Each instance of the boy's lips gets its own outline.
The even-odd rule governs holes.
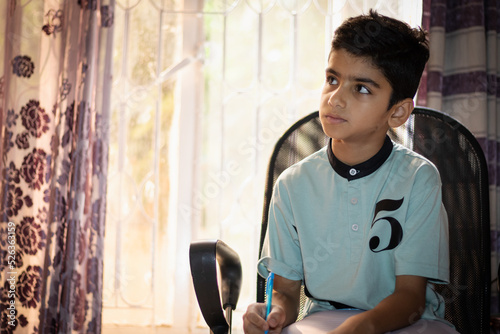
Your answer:
[[[346,120],[336,115],[325,115],[325,119],[328,123],[333,124],[339,124],[345,122],[346,122]]]

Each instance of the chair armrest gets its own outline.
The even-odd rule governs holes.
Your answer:
[[[214,333],[227,333],[230,326],[230,318],[229,325],[223,312],[229,307],[233,311],[236,307],[241,288],[242,272],[240,260],[238,254],[223,242],[219,240],[212,240],[210,241],[200,241],[192,242],[190,246],[190,261],[191,273],[194,287],[199,306],[203,316],[207,324]],[[221,288],[221,293],[219,293],[219,286],[217,278],[217,264],[218,262],[221,280],[220,284]]]

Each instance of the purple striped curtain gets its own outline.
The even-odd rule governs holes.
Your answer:
[[[496,277],[500,254],[500,221],[499,200],[500,180],[499,176],[500,120],[500,1],[492,0],[471,1],[467,0],[423,0],[423,28],[429,31],[431,56],[422,83],[418,98],[418,104],[444,111],[462,122],[478,139],[484,149],[489,165],[491,215],[492,269],[492,282]],[[498,292],[494,284],[492,288],[491,313],[499,312]]]

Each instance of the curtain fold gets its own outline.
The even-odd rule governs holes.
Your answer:
[[[111,76],[104,66],[111,59],[106,45],[112,41],[113,1],[86,0],[72,1],[45,0],[41,1],[4,1],[0,6],[5,18],[3,53],[0,58],[3,62],[0,84],[1,130],[1,168],[2,172],[0,220],[0,323],[3,333],[101,333],[103,250],[108,149],[109,95]]]
[[[497,279],[497,270],[500,258],[500,214],[498,210],[500,198],[500,154],[500,45],[500,2],[496,0],[468,1],[463,0],[423,0],[423,28],[429,31],[431,55],[418,97],[418,104],[441,110],[458,119],[476,136],[482,146],[488,162],[490,188],[491,244],[492,282]],[[498,290],[495,283],[492,287],[491,313],[499,313]]]

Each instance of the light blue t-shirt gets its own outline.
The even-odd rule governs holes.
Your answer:
[[[421,156],[402,146],[394,143],[387,137],[383,148],[370,160],[355,166],[347,166],[335,158],[329,145],[284,171],[276,182],[270,206],[267,235],[258,268],[259,273],[265,278],[269,271],[291,280],[302,280],[310,296],[305,313],[335,309],[328,300],[365,310],[371,309],[393,292],[397,275],[413,275],[425,277],[435,283],[449,283],[448,219],[441,198],[441,183],[438,171],[433,164]],[[429,282],[426,295],[426,308],[421,318],[444,319],[444,299],[434,291]]]

